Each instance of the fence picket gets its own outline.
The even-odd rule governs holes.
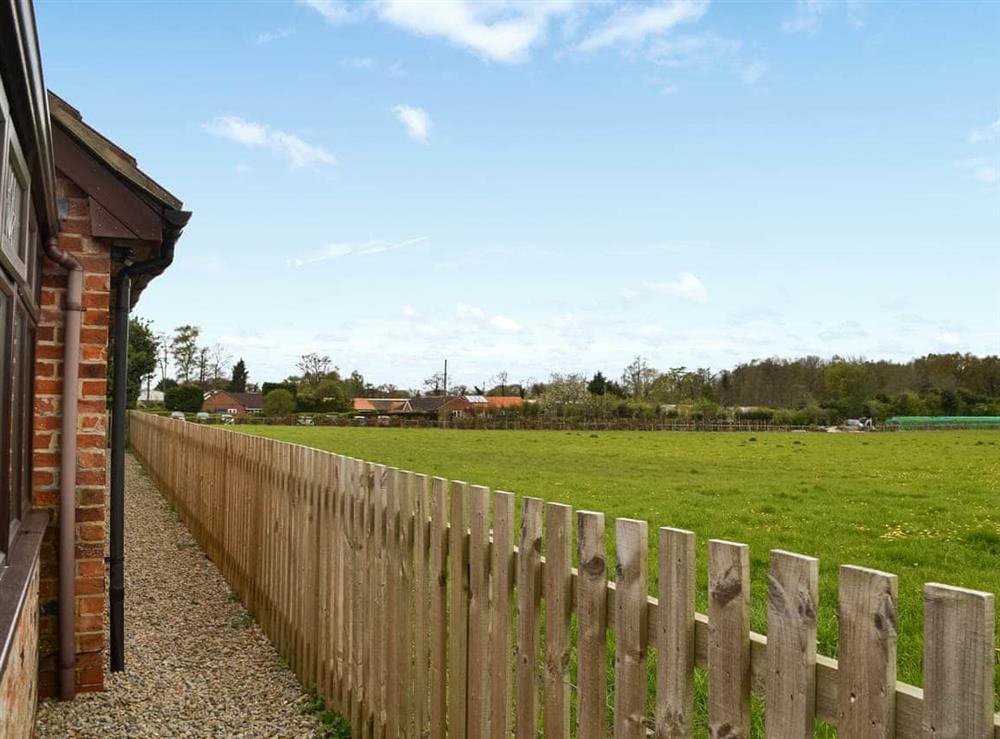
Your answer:
[[[538,615],[542,536],[542,499],[525,497],[522,504],[522,519],[517,562],[517,655],[516,678],[517,689],[515,730],[517,739],[532,739],[536,737],[538,720],[537,701]]]
[[[709,696],[709,736],[713,739],[750,739],[750,591],[749,546],[718,540],[709,540],[708,684]]]
[[[374,553],[372,564],[375,570],[372,582],[374,589],[374,602],[372,608],[373,627],[371,634],[374,657],[372,661],[373,675],[371,697],[372,735],[379,739],[385,736],[386,650],[388,642],[389,623],[385,616],[385,530],[387,497],[386,492],[386,468],[378,463],[372,471],[372,545]]]
[[[545,508],[546,530],[544,582],[545,616],[545,656],[543,725],[545,738],[568,739],[570,735],[570,665],[571,651],[570,634],[572,610],[572,507],[557,503],[548,503]]]
[[[897,595],[898,581],[895,575],[865,568],[843,565],[839,572],[838,619],[839,623],[838,708],[838,735],[851,739],[889,739],[895,735],[895,706]]]
[[[647,584],[648,528],[646,521],[618,518],[616,525],[615,653],[615,690],[614,739],[639,739],[645,735],[644,721],[647,684],[647,626],[648,588]]]
[[[386,549],[387,553],[386,578],[386,604],[385,617],[388,624],[386,718],[386,735],[392,739],[399,737],[401,726],[401,717],[399,711],[401,687],[400,682],[400,664],[402,648],[400,644],[401,618],[400,614],[399,555],[400,489],[402,481],[400,471],[396,468],[388,468],[388,492],[386,530]]]
[[[413,474],[414,496],[414,563],[415,613],[414,617],[415,639],[414,684],[414,725],[416,738],[427,735],[428,727],[429,705],[428,699],[430,682],[428,678],[429,664],[428,618],[429,596],[428,570],[429,566],[429,501],[426,476],[422,474]]]
[[[469,553],[467,533],[468,503],[468,487],[465,482],[451,481],[449,547],[448,658],[448,735],[450,739],[462,739],[467,736],[468,659],[469,589]]]
[[[467,731],[470,737],[487,737],[489,733],[489,628],[490,624],[489,595],[490,560],[489,489],[482,486],[469,486],[469,580],[468,699]]]
[[[490,644],[490,739],[508,739],[510,735],[511,701],[512,598],[515,579],[514,571],[513,538],[515,516],[514,495],[499,491],[493,493],[493,529],[491,557]]]
[[[607,710],[607,555],[605,541],[605,521],[603,512],[578,511],[577,533],[579,570],[576,582],[576,598],[578,617],[578,676],[577,739],[602,739],[606,738]]]
[[[400,474],[399,565],[399,577],[398,581],[399,593],[399,630],[396,637],[400,643],[399,680],[400,690],[398,695],[401,732],[402,737],[409,737],[413,735],[412,719],[413,715],[413,674],[414,614],[413,561],[414,473],[407,471]]]
[[[448,532],[447,480],[436,476],[432,481],[430,540],[430,681],[430,729],[432,738],[446,736],[447,708],[447,581]]]
[[[659,528],[658,619],[654,645],[657,653],[656,724],[656,739],[692,739],[694,728],[695,606],[696,578],[696,538],[694,533],[679,529]]]
[[[924,686],[926,697],[924,708],[924,729],[926,736],[936,739],[986,739],[993,736],[995,609],[993,594],[936,584],[926,584],[924,590],[924,629],[925,633]]]
[[[814,735],[815,709],[815,678],[819,564],[817,559],[774,549],[770,554],[770,565],[768,581],[768,631],[767,654],[768,663],[766,727],[768,739],[806,739]]]

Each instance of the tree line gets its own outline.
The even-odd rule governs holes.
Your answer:
[[[409,397],[415,395],[517,395],[529,401],[518,413],[559,417],[612,418],[689,418],[696,419],[742,418],[792,424],[832,423],[853,417],[869,417],[881,422],[892,415],[1000,415],[1000,357],[958,353],[930,354],[904,362],[835,356],[827,359],[816,356],[757,359],[723,371],[679,366],[657,369],[637,355],[616,377],[603,372],[554,374],[544,381],[525,379],[513,382],[505,369],[480,385],[447,384],[442,372],[425,379],[422,388],[408,390],[390,383],[373,385],[357,370],[343,374],[329,356],[316,353],[302,355],[296,365],[297,372],[277,382],[250,383],[248,369],[242,357],[235,364],[221,345],[206,346],[200,342],[201,328],[187,324],[177,327],[171,335],[154,333],[150,322],[135,317],[130,321],[128,391],[129,406],[134,407],[142,389],[160,374],[156,387],[168,396],[167,405],[191,406],[208,391],[262,392],[269,414],[350,412],[355,397]]]

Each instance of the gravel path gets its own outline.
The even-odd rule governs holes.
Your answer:
[[[37,737],[312,737],[320,726],[313,716],[301,714],[298,707],[306,697],[293,674],[286,669],[259,627],[249,619],[240,603],[230,598],[228,586],[132,456],[126,463],[126,602],[126,673],[108,673],[106,692],[80,695],[74,703],[45,702],[39,707]]]

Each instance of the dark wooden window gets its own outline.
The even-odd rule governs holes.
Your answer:
[[[6,556],[31,505],[31,480],[33,437],[33,414],[34,352],[37,326],[40,272],[37,222],[30,201],[30,177],[16,132],[9,122],[9,107],[4,90],[0,87],[0,202],[0,569],[5,564]]]

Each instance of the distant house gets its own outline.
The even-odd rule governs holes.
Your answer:
[[[519,396],[487,396],[488,406],[489,410],[503,410],[513,408],[521,408],[524,404],[524,400]]]
[[[524,404],[523,399],[518,396],[498,396],[466,395],[447,399],[445,403],[440,406],[439,411],[453,417],[457,416],[496,412],[512,408],[521,408]]]
[[[354,412],[361,414],[393,414],[406,413],[410,412],[410,399],[401,398],[354,398],[352,402]]]
[[[446,414],[453,417],[472,414],[485,411],[490,407],[487,398],[481,395],[468,395],[451,398],[439,408],[439,414]]]
[[[432,415],[436,416],[441,407],[453,398],[441,395],[442,396],[420,396],[414,397],[409,400],[411,412],[417,414]]]
[[[263,398],[262,393],[243,393],[227,391],[212,391],[206,398],[203,404],[203,411],[226,413],[234,416],[257,415],[262,412]]]

